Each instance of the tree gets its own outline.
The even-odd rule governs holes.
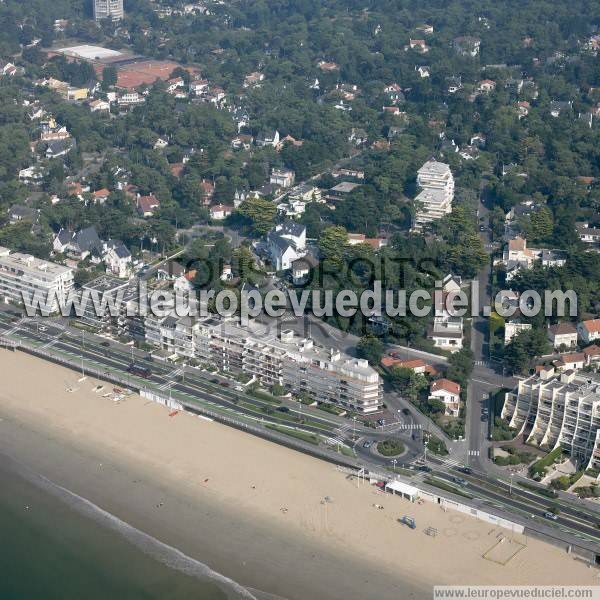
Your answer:
[[[104,90],[108,90],[109,88],[113,87],[117,84],[118,78],[118,73],[116,67],[109,65],[104,68],[102,74],[102,86]]]
[[[448,379],[458,382],[465,391],[473,369],[473,352],[468,348],[463,348],[459,351],[451,355],[448,360],[448,367],[446,375]]]
[[[359,356],[366,359],[371,363],[378,366],[384,351],[384,345],[382,341],[374,336],[369,335],[362,338],[357,345],[357,351]]]
[[[347,243],[348,238],[346,228],[339,226],[327,227],[322,231],[318,243],[321,256],[324,260],[330,260],[336,262],[340,261]]]
[[[512,373],[525,373],[529,369],[532,359],[538,356],[546,354],[550,351],[550,346],[544,329],[536,328],[531,328],[533,329],[520,331],[511,341],[505,349],[504,358],[506,365]]]
[[[251,198],[243,202],[240,206],[238,210],[239,215],[243,217],[256,235],[265,235],[274,225],[277,210],[275,204],[271,201],[260,198]]]

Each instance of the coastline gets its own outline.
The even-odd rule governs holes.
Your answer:
[[[99,382],[90,378],[79,382],[79,374],[27,355],[2,350],[0,360],[6,374],[0,396],[0,451],[38,474],[84,498],[133,527],[174,548],[249,589],[259,590],[290,600],[311,597],[352,600],[364,598],[366,589],[372,598],[430,598],[433,584],[591,584],[599,582],[597,572],[569,558],[565,552],[533,539],[505,567],[481,557],[506,532],[457,513],[443,512],[438,506],[410,504],[395,497],[383,496],[369,485],[358,488],[331,465],[224,426],[183,413],[169,418],[169,410],[133,395],[119,404],[92,391]],[[414,515],[419,528],[414,532],[400,526],[395,520],[404,514]],[[425,526],[437,527],[439,534],[435,539],[422,534]],[[384,504],[384,511],[373,510],[373,503]]]

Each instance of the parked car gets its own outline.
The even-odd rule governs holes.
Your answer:
[[[402,410],[402,414],[406,416],[410,416],[412,414],[410,410],[411,409],[405,408],[403,409]]]

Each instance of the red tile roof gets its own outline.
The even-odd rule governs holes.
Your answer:
[[[457,383],[444,378],[434,381],[431,386],[431,391],[443,390],[449,392],[453,394],[460,394],[461,386]]]
[[[583,327],[587,330],[588,333],[596,333],[600,332],[600,319],[593,319],[591,320],[587,320],[582,322]]]

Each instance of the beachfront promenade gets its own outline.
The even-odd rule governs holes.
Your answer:
[[[182,377],[178,369],[168,365],[151,363],[156,375],[154,382],[131,376],[126,370],[131,361],[130,348],[98,347],[98,341],[87,340],[81,332],[57,325],[55,330],[49,331],[50,323],[46,321],[43,332],[35,323],[23,322],[5,326],[3,339],[6,346],[14,348],[16,342],[22,350],[80,371],[82,376],[91,376],[155,396],[155,400],[193,412],[319,458],[355,469],[363,468],[381,478],[393,478],[389,471],[390,461],[372,453],[365,452],[355,442],[367,434],[371,439],[384,438],[391,435],[357,426],[355,431],[340,427],[341,419],[330,415],[323,417],[302,406],[303,423],[292,423],[279,419],[277,413],[266,414],[260,410],[260,401],[209,381],[206,374],[187,367]],[[586,508],[565,504],[556,525],[543,522],[543,513],[549,508],[547,499],[527,491],[514,489],[511,497],[507,493],[508,484],[474,473],[469,479],[469,498],[455,487],[452,464],[432,458],[433,473],[425,478],[423,472],[409,479],[400,474],[394,477],[418,486],[426,493],[444,494],[449,501],[465,503],[485,512],[490,510],[506,519],[522,525],[528,530],[591,552],[598,542],[596,530],[590,525],[597,517]],[[413,448],[409,455],[401,458],[406,466],[419,453]],[[354,445],[362,451],[355,454],[351,449]],[[407,470],[405,475],[415,475]]]

